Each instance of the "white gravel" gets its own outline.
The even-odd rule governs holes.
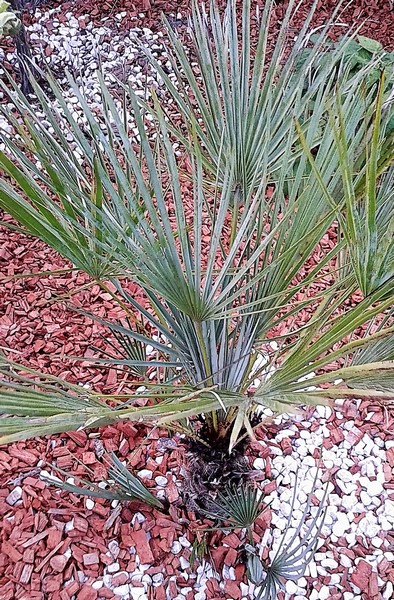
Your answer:
[[[322,472],[332,469],[327,500],[328,512],[322,532],[323,538],[321,546],[337,548],[338,538],[344,537],[349,550],[358,545],[357,536],[363,540],[361,545],[367,552],[364,558],[375,572],[382,559],[392,560],[392,548],[383,533],[394,530],[394,501],[389,498],[389,491],[384,488],[385,476],[383,469],[386,459],[386,451],[393,442],[377,441],[365,433],[360,443],[351,446],[347,439],[327,451],[322,442],[331,435],[323,415],[330,417],[330,408],[318,406],[311,419],[306,421],[292,417],[294,423],[285,431],[280,431],[272,441],[276,443],[286,437],[294,438],[292,455],[284,455],[279,448],[271,447],[271,451],[276,455],[272,460],[272,475],[279,487],[265,499],[271,506],[273,513],[273,528],[267,542],[275,548],[286,525],[286,518],[289,509],[296,472],[298,467],[299,490],[291,525],[295,528],[301,513],[298,509],[305,501],[316,473],[318,461],[311,456],[318,450],[321,454]],[[339,566],[331,551],[317,552],[314,560],[309,566],[305,575],[331,576],[331,585],[339,585],[338,576],[335,572]],[[305,584],[300,580],[295,588],[293,581],[287,585],[285,600],[289,600],[294,596],[306,596]],[[349,577],[357,563],[342,553],[340,561],[340,566],[349,568]],[[378,579],[383,598],[391,598],[391,584]],[[324,588],[319,591],[313,589],[308,597],[313,600],[328,597]],[[345,421],[339,426],[345,433],[354,429],[354,422]],[[324,483],[318,478],[316,496],[319,500],[323,494]],[[360,590],[350,581],[354,594],[351,599],[356,600]],[[283,414],[275,422],[286,422],[289,416]],[[261,459],[257,459],[253,465],[259,469]],[[300,438],[294,439],[301,424]],[[337,411],[341,418],[340,402]],[[317,509],[312,507],[312,513]]]
[[[76,121],[82,124],[86,121],[65,73],[70,73],[80,88],[93,111],[101,111],[100,85],[98,78],[98,70],[102,72],[106,85],[114,90],[115,104],[121,113],[122,106],[121,98],[122,88],[119,81],[131,86],[137,95],[148,99],[152,86],[159,97],[163,97],[162,80],[158,73],[150,67],[142,49],[141,45],[148,49],[175,82],[175,76],[172,72],[171,65],[165,52],[161,32],[154,33],[148,28],[135,27],[129,30],[120,29],[121,22],[126,14],[122,12],[100,27],[94,27],[87,14],[77,18],[70,12],[65,14],[65,22],[61,23],[59,18],[62,8],[58,7],[44,12],[37,10],[35,14],[35,22],[26,28],[32,45],[32,54],[35,61],[43,70],[48,66],[62,86],[67,106]],[[5,53],[0,48],[0,78],[4,77],[4,70],[2,64],[5,59],[13,65],[17,64],[16,53]],[[10,134],[14,133],[5,118],[0,114],[0,129]],[[138,139],[137,129],[129,111],[127,118],[134,139]],[[58,102],[54,100],[53,105],[60,110]],[[173,100],[166,98],[166,104],[171,104]],[[47,23],[52,23],[49,32]],[[9,103],[7,108],[12,109],[13,105]],[[149,122],[151,118],[148,114],[146,118]],[[0,99],[4,96],[0,91]],[[48,129],[52,129],[48,122]],[[39,116],[44,116],[38,111]],[[150,134],[154,136],[153,130]]]

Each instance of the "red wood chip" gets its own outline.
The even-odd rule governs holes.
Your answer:
[[[272,481],[271,481],[264,486],[264,494],[268,495],[272,492],[276,490],[277,486],[276,481],[274,480]]]
[[[378,575],[376,572],[372,572],[369,581],[369,596],[379,598],[379,590]]]
[[[155,561],[151,550],[149,544],[145,530],[141,529],[138,531],[131,531],[131,536],[136,547],[136,550],[142,564],[151,564]]]
[[[238,548],[240,543],[239,538],[235,533],[231,533],[223,538],[222,543],[223,545],[227,545],[233,548]]]
[[[56,463],[59,468],[59,469],[63,469],[67,470],[73,466],[73,457],[72,455],[68,453],[69,454],[63,455],[58,457]]]
[[[62,572],[64,569],[68,561],[67,557],[63,555],[54,555],[50,560],[50,565],[55,572]]]
[[[38,462],[39,458],[33,452],[12,446],[11,446],[9,450],[9,454],[14,457],[18,459],[18,460],[27,464],[30,466],[34,466]]]
[[[97,553],[88,553],[83,555],[83,562],[86,566],[95,564],[99,564],[100,561]]]
[[[87,434],[83,431],[78,431],[74,432],[68,432],[68,434],[67,434],[77,445],[82,447],[86,444],[87,438]]]
[[[370,579],[372,572],[372,568],[370,564],[363,560],[360,560],[354,570],[350,577],[350,578],[354,585],[356,585],[360,590],[365,591],[368,589]]]
[[[87,465],[90,465],[95,464],[96,460],[96,458],[94,452],[84,452],[82,456],[83,463]]]
[[[59,550],[63,544],[61,543],[63,542],[59,542],[52,551],[48,554],[46,554],[45,558],[36,566],[35,571],[37,572],[39,571],[50,561],[51,557],[55,555]]]
[[[88,522],[84,519],[83,518],[76,515],[74,518],[74,528],[81,532],[86,533],[88,529]]]
[[[22,560],[23,558],[22,554],[10,543],[8,541],[4,541],[2,544],[1,549],[2,554],[9,557],[13,562],[17,562]]]
[[[77,595],[77,600],[96,600],[98,593],[95,589],[90,586],[86,585],[84,585],[81,590]]]
[[[224,557],[228,551],[228,548],[223,546],[218,546],[220,547],[212,548],[211,552],[214,563],[217,570],[218,572],[222,569],[224,561]]]
[[[24,585],[28,584],[30,580],[34,567],[32,564],[24,564],[23,569],[19,578],[19,582]]]
[[[386,456],[390,467],[394,468],[394,447],[390,447],[386,452]]]
[[[34,549],[30,548],[29,548],[25,550],[23,554],[23,562],[25,563],[29,563],[33,564],[35,559],[35,553]]]
[[[22,545],[23,548],[27,548],[30,546],[31,546],[44,538],[48,535],[49,531],[50,530],[46,530],[34,536],[33,536],[25,542]]]
[[[111,585],[114,587],[120,586],[126,584],[126,583],[129,579],[129,574],[127,573],[119,573],[112,578]]]
[[[80,588],[80,586],[77,581],[74,581],[66,585],[65,589],[67,592],[70,598],[78,592]]]
[[[60,531],[55,527],[51,527],[48,531],[47,548],[52,549],[59,545],[62,539],[62,532]]]
[[[237,551],[233,548],[229,548],[225,558],[224,563],[229,566],[234,565],[237,559],[237,555],[238,555]],[[239,539],[238,541],[238,546],[239,544]]]
[[[52,574],[49,576],[45,577],[42,581],[42,591],[47,594],[51,593],[52,592],[57,592],[59,591],[61,586],[61,582],[62,582],[60,578],[62,576],[55,576]]]
[[[174,481],[170,481],[166,487],[166,493],[168,502],[172,504],[176,502],[179,498],[179,492],[177,487]]]

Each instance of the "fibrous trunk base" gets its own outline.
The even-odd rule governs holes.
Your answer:
[[[196,441],[192,441],[187,452],[187,459],[185,479],[183,490],[184,501],[188,509],[201,516],[211,508],[211,501],[216,495],[218,490],[223,491],[226,486],[246,483],[251,472],[248,460],[243,454],[243,448],[235,450],[230,454],[222,448],[218,449],[210,448]]]

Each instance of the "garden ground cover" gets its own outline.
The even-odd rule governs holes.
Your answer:
[[[185,449],[180,438],[168,439],[166,431],[149,431],[141,425],[125,424],[85,433],[80,432],[14,444],[1,449],[0,511],[3,519],[0,565],[0,599],[51,598],[86,600],[97,598],[210,598],[242,598],[248,594],[244,569],[238,558],[239,534],[214,534],[206,564],[190,569],[190,546],[201,523],[177,505],[182,474],[180,467]],[[302,581],[288,585],[286,598],[311,598],[362,599],[393,598],[394,448],[393,407],[349,402],[308,412],[295,420],[284,417],[262,428],[258,443],[250,444],[250,459],[259,474],[262,489],[273,502],[270,510],[264,513],[255,531],[265,545],[283,528],[290,501],[288,486],[293,483],[296,465],[301,463],[307,484],[301,492],[307,493],[308,477],[322,447],[324,471],[331,481],[328,519],[323,534],[327,537]],[[55,276],[14,279],[14,275],[68,268],[66,262],[40,242],[4,228],[0,240],[0,271],[2,279],[0,329],[0,346],[11,349],[17,361],[109,393],[127,390],[127,382],[114,370],[100,371],[85,363],[69,363],[64,355],[73,354],[89,357],[89,346],[102,344],[98,325],[54,300],[73,290],[72,303],[110,319],[121,317],[109,294],[90,284],[86,275],[75,272]],[[77,458],[90,467],[98,481],[106,474],[100,458],[103,449],[116,451],[145,481],[173,503],[169,517],[144,507],[121,507],[97,500],[91,501],[46,486],[38,477],[52,462],[74,474],[84,474]],[[34,21],[51,31],[59,20],[57,37],[66,36],[69,29],[105,28],[127,31],[130,26],[150,29],[153,34],[160,29],[158,10],[173,11],[180,28],[184,27],[185,6],[155,3],[154,11],[143,14],[143,6],[120,4],[101,8],[64,2],[46,21],[44,4]],[[346,24],[366,18],[363,33],[381,40],[391,50],[394,15],[389,5],[355,3],[341,18]],[[323,2],[315,25],[326,18],[331,4]],[[43,51],[50,56],[58,50],[51,50],[50,38]]]

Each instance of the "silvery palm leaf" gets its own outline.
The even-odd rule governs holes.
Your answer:
[[[286,581],[297,581],[303,576],[308,565],[312,559],[318,546],[320,533],[323,526],[326,512],[325,502],[328,491],[328,486],[313,518],[310,516],[311,500],[316,488],[316,483],[318,475],[317,471],[313,486],[303,510],[301,518],[293,533],[289,533],[292,526],[292,515],[297,494],[297,474],[296,477],[290,515],[285,529],[272,559],[267,563],[259,558],[253,548],[248,558],[248,575],[252,582],[259,588],[256,592],[256,597],[260,600],[276,600],[278,591],[284,588]]]
[[[272,44],[269,35],[277,6],[273,0],[266,1],[261,12],[257,9],[253,19],[250,0],[242,2],[242,15],[237,15],[236,0],[229,0],[223,19],[214,0],[209,2],[209,10],[193,0],[186,47],[167,19],[163,21],[169,41],[167,51],[175,78],[169,75],[147,48],[141,48],[163,80],[183,120],[182,127],[167,113],[171,131],[193,155],[198,150],[201,154],[204,168],[213,180],[226,181],[228,161],[233,158],[232,184],[242,197],[251,187],[258,186],[261,173],[268,171],[270,179],[277,180],[284,159],[290,172],[296,154],[289,156],[286,151],[290,134],[291,143],[298,141],[291,127],[292,119],[309,120],[319,98],[321,87],[333,81],[334,71],[352,40],[351,36],[343,38],[326,61],[319,61],[319,53],[328,32],[340,10],[340,1],[332,17],[312,39],[308,30],[318,2],[314,2],[300,30],[290,41],[290,32],[293,28],[292,20],[298,9],[297,2],[291,0],[280,21],[279,31],[275,32],[276,43]],[[302,70],[294,74],[300,54],[304,55],[304,48],[312,44]],[[251,38],[251,23],[258,31],[257,41]],[[314,78],[310,79],[310,70],[317,65]],[[318,141],[321,129],[316,129],[314,143]],[[195,131],[195,137],[188,141],[188,132]]]
[[[69,477],[64,481],[56,476],[46,475],[40,475],[46,482],[68,492],[85,496],[113,500],[118,500],[126,502],[139,501],[160,509],[163,505],[160,500],[151,494],[138,478],[134,476],[120,460],[113,454],[105,456],[105,461],[108,467],[108,479],[104,481],[105,487],[99,485],[91,481],[77,477],[76,480],[84,486],[76,485],[69,481]],[[57,472],[65,476],[70,474],[52,465],[52,468]]]
[[[241,484],[237,485],[229,486],[222,492],[219,491],[216,498],[209,501],[209,510],[204,511],[209,518],[221,521],[224,528],[238,528],[242,529],[246,528],[250,532],[253,525],[256,520],[267,507],[263,505],[261,498],[261,493],[257,488],[253,489],[250,485]]]

